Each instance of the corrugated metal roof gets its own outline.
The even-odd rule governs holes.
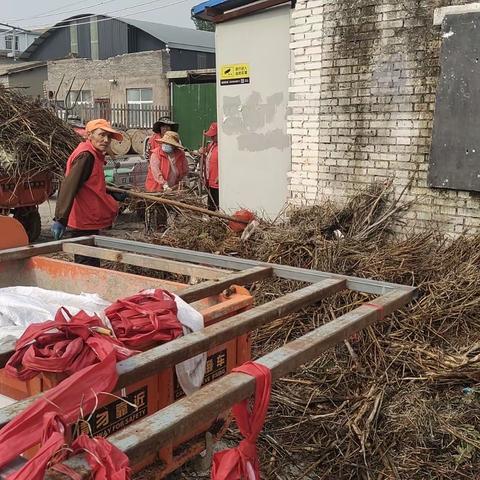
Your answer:
[[[144,21],[113,17],[112,20],[117,20],[142,30],[165,43],[171,48],[197,51],[211,53],[215,53],[215,37],[214,33],[187,28]],[[55,30],[48,29],[38,37],[35,40],[22,54],[19,58],[28,59],[38,46],[44,42]],[[51,28],[57,28],[61,26],[68,28],[70,21],[80,18],[84,19],[92,16],[101,17],[102,19],[110,17],[103,15],[83,14],[68,18],[57,23]]]
[[[130,19],[119,18],[117,19],[142,30],[165,43],[171,48],[202,51],[211,53],[215,53],[215,36],[213,32],[202,31],[188,28]]]

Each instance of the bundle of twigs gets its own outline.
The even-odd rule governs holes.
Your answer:
[[[154,241],[174,246],[227,254],[237,254],[245,257],[418,286],[421,296],[409,307],[323,355],[315,361],[274,385],[268,418],[259,441],[264,477],[270,479],[446,479],[477,478],[480,457],[480,236],[466,236],[447,242],[434,231],[417,234],[405,232],[399,239],[389,233],[404,206],[391,196],[388,187],[374,186],[357,196],[345,207],[339,208],[329,203],[292,212],[289,221],[277,224],[265,224],[245,243],[216,219],[178,218],[165,234],[156,236]],[[254,356],[258,357],[359,305],[370,297],[357,293],[337,295],[301,312],[276,321],[256,332],[253,339]],[[256,285],[253,291],[259,302],[270,300],[300,286],[276,279]]]
[[[70,126],[55,116],[53,112],[42,107],[39,102],[32,101],[11,89],[0,86],[0,173],[13,178],[30,177],[47,171],[57,175],[62,175],[69,155],[78,144],[80,139]]]
[[[158,203],[151,201],[132,197],[128,197],[125,202],[125,206],[130,211],[136,213],[139,219],[144,220],[145,224],[145,230],[148,232],[154,232],[160,229],[164,230],[169,225],[173,223],[178,215],[184,215],[186,211],[177,207]],[[200,207],[204,207],[204,200],[191,188],[184,187],[179,189],[171,190],[165,192],[150,194],[149,195],[155,196],[189,205]],[[191,213],[187,213],[190,218]]]

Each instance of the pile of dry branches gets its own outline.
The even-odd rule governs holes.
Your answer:
[[[404,205],[391,196],[388,186],[373,186],[342,208],[327,204],[292,212],[289,220],[282,224],[265,224],[245,243],[215,219],[203,220],[196,217],[178,217],[165,233],[153,240],[168,245],[221,253],[418,286],[420,295],[415,302],[383,323],[362,332],[359,336],[327,352],[315,361],[274,385],[268,418],[259,441],[264,477],[270,479],[477,479],[480,450],[480,236],[464,236],[448,243],[433,231],[396,237],[389,233]],[[357,306],[369,297],[356,292],[335,296],[315,306],[275,322],[257,331],[254,338],[254,354],[256,358]],[[256,285],[253,291],[258,302],[270,300],[300,286],[276,279]]]
[[[48,171],[58,175],[62,175],[69,155],[78,144],[80,139],[71,127],[55,116],[53,112],[44,108],[37,102],[32,101],[10,89],[0,86],[0,170],[2,174],[15,178],[22,176],[30,177],[36,174]]]

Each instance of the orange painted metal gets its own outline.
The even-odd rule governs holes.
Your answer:
[[[0,208],[14,208],[39,205],[48,199],[53,192],[54,188],[51,173],[45,172],[26,178],[4,177],[0,177]]]
[[[21,223],[15,219],[4,215],[0,215],[0,250],[28,245],[28,237],[26,232]]]
[[[37,286],[46,288],[64,290],[73,293],[85,292],[96,293],[112,301],[119,296],[127,296],[145,288],[165,288],[175,292],[185,288],[184,284],[115,271],[90,267],[39,256],[17,264],[27,271],[27,276],[36,278]],[[98,435],[106,436],[169,405],[184,395],[176,379],[175,367],[171,367],[133,385],[114,393],[118,398],[106,395],[99,399],[99,404],[88,425],[84,421],[71,428],[71,434],[89,430]],[[215,442],[224,434],[231,420],[230,410],[219,413],[214,423],[205,423],[171,445],[166,445],[157,453],[146,457],[132,467],[135,472],[154,464],[151,478],[161,479],[200,453],[205,447],[205,433],[210,431]],[[206,327],[251,308],[254,301],[246,288],[232,285],[225,293],[197,301],[194,306],[203,314]],[[247,334],[207,351],[207,366],[204,384],[211,382],[229,373],[233,368],[250,359],[250,343]],[[0,369],[0,393],[16,400],[20,400],[49,389],[63,380],[64,376],[45,373],[27,383],[7,376]],[[120,399],[125,398],[132,403],[141,404],[137,410]],[[34,448],[26,452],[26,456],[32,455],[38,449]]]

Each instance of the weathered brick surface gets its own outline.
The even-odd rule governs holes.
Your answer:
[[[152,88],[154,105],[169,105],[169,92],[166,74],[170,69],[170,57],[167,52],[158,50],[121,55],[104,60],[94,60],[75,58],[47,62],[48,79],[45,86],[46,90],[56,91],[63,77],[63,82],[60,87],[58,98],[63,100],[74,76],[76,78],[72,90],[79,90],[85,80],[83,89],[91,91],[94,98],[109,98],[112,104],[126,104],[126,89],[131,88]],[[115,80],[114,84],[109,80]]]
[[[373,181],[395,177],[394,184],[398,194],[412,181],[405,197],[413,202],[406,218],[410,227],[421,228],[433,222],[445,233],[457,234],[465,228],[477,228],[480,224],[480,199],[468,192],[435,190],[427,187],[427,173],[431,141],[436,87],[439,74],[440,28],[433,26],[433,12],[436,7],[468,3],[463,0],[298,0],[292,15],[291,36],[292,67],[288,124],[292,140],[292,169],[289,175],[290,202],[294,204],[310,204],[327,197],[344,202],[358,187]]]

